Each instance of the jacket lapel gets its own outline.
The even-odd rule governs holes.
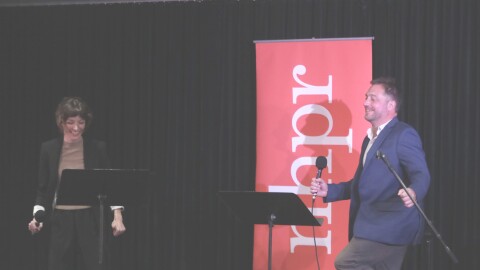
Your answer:
[[[399,120],[395,117],[390,121],[380,133],[371,147],[368,152],[365,161],[364,168],[367,168],[370,163],[372,159],[376,158],[376,153],[382,144],[383,142],[388,136],[391,132],[398,121]]]
[[[53,145],[52,149],[51,160],[51,164],[55,167],[51,169],[54,169],[56,182],[58,183],[59,180],[58,173],[59,168],[60,164],[60,160],[61,152],[63,145],[63,137],[59,138],[58,138]]]

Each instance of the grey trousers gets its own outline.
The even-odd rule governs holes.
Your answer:
[[[353,237],[349,243],[341,252],[337,257],[335,261],[335,266],[337,270],[348,270],[352,269],[359,270],[401,270],[403,260],[407,249],[406,245],[399,246],[397,245],[389,245]]]

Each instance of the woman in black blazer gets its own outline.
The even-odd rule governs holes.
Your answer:
[[[51,232],[49,251],[49,270],[76,269],[75,263],[77,258],[81,258],[79,263],[92,270],[100,270],[103,266],[99,263],[98,218],[98,208],[85,205],[56,205],[56,192],[63,169],[82,169],[109,168],[109,163],[105,143],[100,141],[87,139],[82,136],[92,121],[92,114],[88,106],[82,99],[75,97],[67,97],[62,100],[58,106],[56,113],[56,120],[58,128],[63,136],[46,142],[41,145],[36,202],[33,212],[34,217],[28,226],[33,235],[43,229],[43,222],[39,222],[44,213],[49,213],[50,218]],[[119,206],[112,207],[113,215],[112,228],[114,237],[126,232],[122,217],[123,207]]]

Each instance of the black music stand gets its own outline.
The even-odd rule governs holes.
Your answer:
[[[315,226],[321,226],[323,222],[323,218],[316,219],[297,195],[293,193],[265,192],[241,191],[219,191],[218,195],[233,212],[242,220],[252,224],[269,224],[268,266],[268,269],[271,270],[272,258],[272,229],[274,225],[292,225]]]
[[[99,206],[99,264],[103,264],[104,224],[104,206],[127,206],[146,204],[146,193],[149,176],[149,170],[127,169],[64,169],[61,178],[57,193],[56,205],[84,205]]]

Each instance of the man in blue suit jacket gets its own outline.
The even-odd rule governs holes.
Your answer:
[[[350,181],[333,184],[327,184],[323,179],[312,179],[311,192],[323,198],[324,202],[330,202],[350,199],[349,228],[349,243],[335,260],[335,266],[337,270],[350,269],[401,269],[404,256],[408,245],[419,243],[423,235],[424,221],[418,210],[414,207],[414,203],[395,177],[382,160],[376,158],[376,152],[380,151],[387,157],[393,168],[405,183],[408,191],[414,200],[421,206],[428,190],[430,182],[430,176],[420,138],[415,129],[405,123],[398,120],[397,115],[400,103],[398,90],[395,85],[394,79],[382,77],[371,81],[371,85],[366,94],[364,103],[365,113],[364,118],[371,123],[363,143],[358,167],[354,176]]]

